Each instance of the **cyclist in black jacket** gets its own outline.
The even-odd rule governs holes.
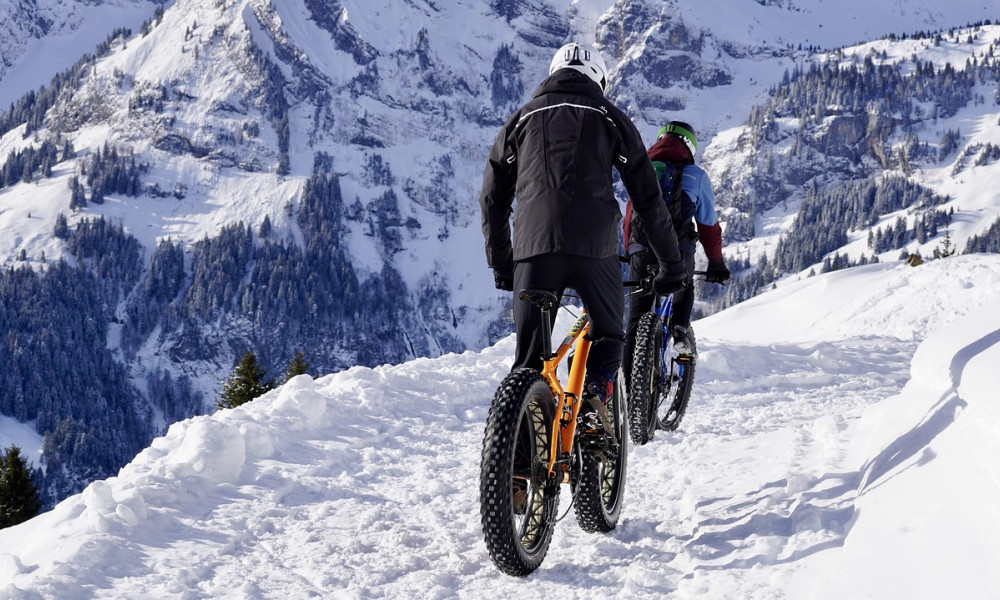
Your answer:
[[[591,318],[590,338],[594,342],[587,363],[586,400],[602,414],[622,358],[624,301],[618,252],[618,236],[621,213],[613,191],[612,167],[617,169],[638,215],[649,225],[649,244],[662,267],[654,284],[662,294],[682,290],[687,275],[671,219],[661,199],[659,183],[639,133],[629,118],[603,96],[607,85],[607,68],[596,48],[573,42],[562,47],[551,61],[549,75],[536,90],[531,100],[512,115],[496,137],[487,162],[480,199],[488,265],[493,269],[497,288],[510,291],[531,288],[550,289],[561,295],[567,287],[577,290]],[[517,346],[513,368],[532,367],[541,370],[540,312],[531,303],[514,298],[514,312]],[[513,242],[509,220],[513,211]]]

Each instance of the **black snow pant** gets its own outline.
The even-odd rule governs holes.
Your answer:
[[[576,290],[586,308],[591,321],[588,339],[593,341],[587,361],[588,373],[613,377],[621,364],[624,335],[623,329],[624,299],[620,262],[617,256],[595,258],[566,254],[542,254],[517,262],[514,271],[514,317],[517,342],[513,368],[530,367],[541,371],[542,331],[540,310],[529,302],[518,299],[519,290],[531,288],[549,290],[561,297],[567,287]],[[553,323],[557,314],[554,310],[551,316]]]
[[[628,316],[623,356],[624,371],[626,382],[631,380],[631,368],[635,343],[635,329],[641,317],[654,308],[655,295],[651,292],[647,294],[630,294],[628,305]],[[688,281],[685,289],[674,294],[672,310],[673,314],[672,323],[676,325],[689,326],[695,298],[693,278],[694,266],[694,254],[690,252],[681,252],[686,268]],[[630,257],[629,280],[638,280],[648,275],[648,267],[657,265],[656,257],[649,251],[640,251]]]

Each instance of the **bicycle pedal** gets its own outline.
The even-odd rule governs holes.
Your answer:
[[[578,428],[582,433],[589,434],[598,434],[603,432],[603,428],[599,416],[594,412],[586,412],[580,414],[578,418]]]
[[[615,434],[614,427],[608,408],[598,399],[592,396],[585,396],[584,400],[586,403],[586,412],[582,413],[580,418],[585,420],[585,430],[606,434],[612,436]]]

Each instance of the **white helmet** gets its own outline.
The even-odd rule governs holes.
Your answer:
[[[591,46],[573,42],[565,45],[556,52],[550,64],[549,75],[562,68],[572,68],[585,74],[598,84],[603,92],[606,88],[607,82],[607,70],[604,60],[599,52]]]

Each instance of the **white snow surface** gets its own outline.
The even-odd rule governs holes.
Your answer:
[[[1000,256],[968,254],[914,266],[884,263],[807,278],[695,323],[701,354],[691,406],[679,432],[657,434],[647,446],[631,448],[625,503],[618,528],[606,535],[584,534],[571,514],[557,525],[551,548],[541,568],[524,580],[501,575],[488,557],[479,522],[479,457],[485,420],[493,392],[511,364],[513,337],[484,350],[371,369],[359,367],[316,379],[304,375],[240,408],[178,422],[111,479],[98,481],[29,522],[0,531],[0,599],[77,598],[486,598],[513,597],[786,598],[969,599],[1000,598],[1000,470],[991,459],[1000,453],[1000,409],[995,391],[1000,380]],[[561,511],[569,510],[569,493],[563,493]]]

